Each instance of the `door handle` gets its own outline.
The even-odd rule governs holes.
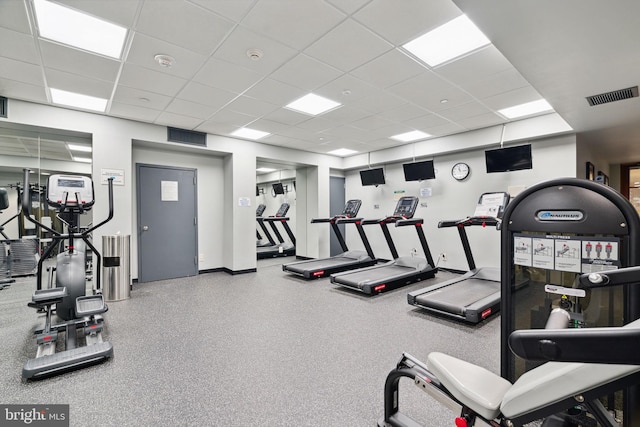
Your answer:
[[[142,226],[142,231],[148,231],[149,229],[149,227],[145,225],[146,226]]]

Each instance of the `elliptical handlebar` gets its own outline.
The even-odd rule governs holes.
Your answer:
[[[23,179],[22,205],[22,209],[24,213],[25,218],[29,221],[51,233],[56,236],[60,236],[61,234],[53,229],[41,223],[31,216],[30,204],[29,177],[30,169],[26,168],[22,171],[24,172]]]

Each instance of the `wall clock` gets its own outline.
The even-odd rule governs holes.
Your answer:
[[[451,173],[454,178],[459,181],[461,181],[465,179],[469,176],[470,172],[470,168],[469,165],[463,162],[460,162],[455,164],[452,168]]]

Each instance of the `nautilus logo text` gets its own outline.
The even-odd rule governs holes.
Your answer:
[[[575,210],[546,210],[540,211],[536,214],[537,219],[544,221],[579,221],[584,219],[584,215],[581,211]]]

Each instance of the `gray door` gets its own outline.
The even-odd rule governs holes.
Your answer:
[[[138,282],[145,282],[196,275],[198,271],[197,258],[197,191],[196,170],[150,165],[136,164],[137,178],[138,248]]]
[[[341,177],[330,177],[330,216],[339,215],[343,210],[346,202],[345,199],[345,178]],[[342,249],[333,231],[331,231],[330,244],[330,255],[334,256],[342,253]],[[338,226],[340,229],[343,236],[345,232],[344,224]]]

